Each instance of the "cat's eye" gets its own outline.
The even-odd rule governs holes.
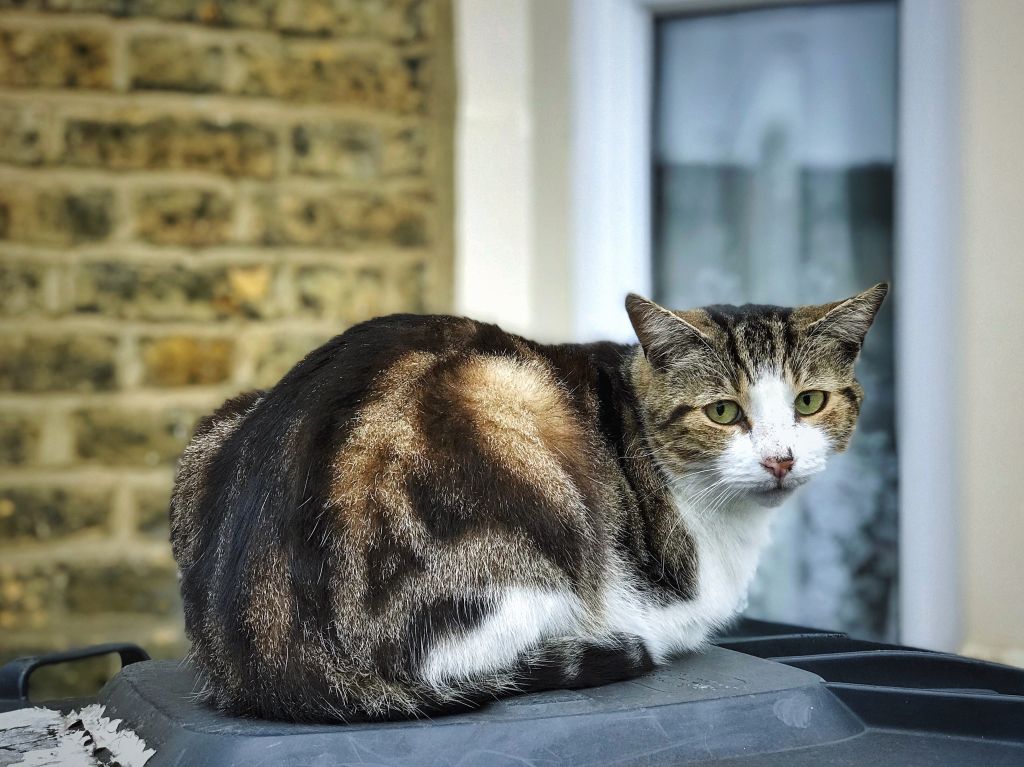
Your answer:
[[[824,407],[828,400],[828,396],[826,392],[818,390],[809,390],[800,393],[795,400],[795,409],[800,415],[807,416],[812,415],[820,411]]]
[[[717,424],[728,425],[736,423],[742,416],[742,411],[736,402],[729,400],[720,400],[705,407],[704,411],[708,418]]]

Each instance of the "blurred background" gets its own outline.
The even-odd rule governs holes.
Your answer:
[[[108,640],[136,640],[156,656],[178,657],[186,650],[165,514],[175,461],[196,419],[239,390],[271,385],[306,352],[357,321],[393,311],[460,312],[545,341],[632,338],[621,300],[632,289],[678,309],[713,302],[795,304],[836,300],[888,279],[894,290],[869,337],[858,371],[868,395],[852,449],[779,515],[774,545],[759,572],[748,614],[1024,664],[1024,605],[1019,555],[1024,548],[1024,503],[1016,480],[1024,464],[1023,301],[1024,179],[1024,6],[1016,0],[907,0],[779,3],[750,0],[0,0],[0,658]],[[95,664],[54,670],[36,680],[36,694],[93,688],[110,670]]]

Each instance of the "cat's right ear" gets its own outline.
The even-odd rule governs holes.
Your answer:
[[[656,369],[665,370],[673,358],[678,359],[686,354],[687,350],[693,347],[695,343],[705,345],[708,341],[698,329],[675,314],[656,303],[631,292],[626,298],[625,306],[632,325],[648,362]]]

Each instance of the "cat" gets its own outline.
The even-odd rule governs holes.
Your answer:
[[[597,685],[636,676],[702,644],[739,611],[769,534],[770,512],[849,444],[863,397],[853,365],[888,288],[881,284],[842,302],[796,308],[747,305],[671,311],[632,293],[625,305],[640,345],[610,343],[542,345],[481,322],[453,316],[391,315],[354,326],[308,355],[273,388],[236,396],[200,422],[180,460],[170,507],[172,548],[179,567],[190,651],[211,704],[233,714],[298,721],[361,721],[416,717],[470,708],[508,693]]]

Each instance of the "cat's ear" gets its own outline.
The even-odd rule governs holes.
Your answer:
[[[671,359],[685,356],[687,350],[692,349],[696,344],[706,345],[710,342],[699,329],[676,314],[671,312],[652,301],[631,292],[626,298],[625,305],[632,325],[646,357],[652,366],[658,369],[665,369]]]
[[[887,283],[880,283],[864,291],[843,301],[819,306],[803,307],[800,311],[807,323],[805,332],[811,341],[828,343],[835,346],[846,361],[852,364],[859,353],[865,338],[888,292],[889,287]]]

